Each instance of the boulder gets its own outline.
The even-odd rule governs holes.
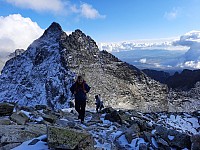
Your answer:
[[[0,117],[0,125],[10,125],[11,124],[11,120],[8,118],[4,118]]]
[[[191,145],[191,150],[199,150],[200,146],[200,134],[195,134],[197,135],[193,135],[191,138],[192,146]]]
[[[5,103],[0,103],[0,116],[5,116],[9,115],[9,116],[13,113],[14,105],[13,104]]]
[[[105,119],[111,121],[112,122],[116,122],[120,124],[122,124],[122,120],[120,115],[119,114],[115,109],[114,111],[112,111],[109,113],[105,115]]]
[[[139,146],[139,150],[148,150],[146,143],[140,143]]]
[[[58,127],[54,126],[48,126],[47,133],[48,144],[49,148],[58,149],[75,149],[80,150],[78,149],[85,150],[93,150],[94,148],[94,141],[92,136],[87,132],[83,130],[79,130],[75,129]]]
[[[132,124],[130,128],[128,128],[125,132],[125,136],[129,144],[130,143],[131,143],[134,138],[139,137],[140,131],[140,129],[137,123],[133,124]]]
[[[45,114],[41,116],[43,117],[43,119],[48,122],[51,123],[55,123],[58,118],[56,118],[58,117],[52,114]]]
[[[116,110],[111,107],[107,107],[105,108],[100,112],[105,113],[110,113]]]
[[[11,120],[15,122],[19,125],[23,125],[28,121],[27,117],[25,117],[17,113],[13,113],[10,117]]]
[[[190,149],[191,147],[191,145],[190,136],[184,133],[181,133],[175,130],[165,128],[165,127],[160,126],[156,126],[155,128],[156,130],[155,134],[159,137],[161,137],[165,142],[166,140],[165,145],[166,143],[166,141],[169,145],[170,146],[174,147],[174,146],[182,149],[186,148]],[[174,138],[169,138],[169,137],[173,137]]]
[[[27,141],[39,136],[46,134],[46,126],[44,125],[34,124],[30,124],[28,125],[0,125],[0,142],[2,147],[0,147],[0,149],[3,149],[4,146],[9,147],[8,149],[14,148],[15,147],[23,142]]]

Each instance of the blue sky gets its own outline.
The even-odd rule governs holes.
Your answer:
[[[71,1],[69,0],[32,0],[32,2],[28,3],[24,0],[0,0],[0,16],[6,17],[11,14],[19,14],[23,17],[28,18],[37,23],[42,29],[46,29],[53,21],[60,23],[64,31],[72,31],[78,28],[94,39],[98,42],[113,42],[140,39],[151,39],[175,37],[182,35],[192,30],[200,30],[200,1],[198,0],[125,0],[103,0],[99,1],[95,0],[86,0],[82,1],[76,0]],[[90,13],[94,13],[93,17],[88,14],[82,15],[80,11],[82,5],[88,6],[84,11],[90,11]],[[51,3],[56,5],[51,6]]]

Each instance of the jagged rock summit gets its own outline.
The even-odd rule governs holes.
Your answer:
[[[30,106],[38,104],[43,104],[47,105],[53,109],[68,107],[69,102],[72,98],[69,88],[74,81],[74,78],[79,74],[83,75],[88,84],[92,87],[90,92],[88,95],[88,106],[94,106],[94,95],[100,94],[104,101],[104,105],[115,107],[135,109],[142,111],[168,111],[167,92],[167,87],[149,78],[140,71],[139,69],[120,60],[111,54],[105,51],[99,51],[95,41],[90,36],[86,36],[80,29],[76,30],[69,35],[64,32],[59,24],[54,22],[50,26],[39,39],[35,40],[27,49],[26,51],[8,61],[2,71],[0,78],[0,101],[4,101],[15,102],[21,105],[25,105]]]

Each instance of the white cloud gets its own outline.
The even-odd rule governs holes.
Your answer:
[[[4,17],[0,16],[0,52],[12,52],[16,49],[25,49],[36,39],[40,36],[42,35],[43,31],[38,25],[29,18],[25,18],[23,17],[19,14],[14,14]]]
[[[81,16],[82,16],[89,19],[104,18],[105,18],[105,15],[100,15],[98,11],[91,6],[91,5],[85,3],[80,6],[81,11],[80,9]]]
[[[195,61],[199,60],[200,62],[200,31],[191,31],[180,37],[181,38],[173,43],[174,45],[178,45],[185,46],[189,47],[189,50],[185,53],[184,57],[186,62],[187,61]]]
[[[164,17],[168,19],[169,20],[173,20],[177,18],[180,14],[181,10],[180,8],[174,8],[169,12],[165,12]]]
[[[102,43],[98,43],[98,46],[100,50],[106,50],[110,52],[112,51],[113,52],[123,51],[126,50],[126,51],[130,50],[147,49],[154,49],[177,50],[185,50],[188,48],[183,46],[177,45],[176,45],[172,42],[174,42],[174,38],[170,38],[168,39],[156,39],[142,40],[132,41],[120,42]]]
[[[139,62],[145,64],[147,61],[147,59],[145,58],[143,58],[139,60]]]
[[[180,39],[172,43],[175,45],[179,45],[183,46],[194,47],[199,46],[200,42],[200,31],[194,31],[196,30],[192,31],[191,31],[180,37]]]
[[[67,35],[72,34],[73,31],[64,31]]]
[[[48,11],[59,12],[63,10],[64,10],[64,3],[60,0],[5,0],[9,3],[14,5],[18,7],[32,9],[36,11]]]
[[[185,68],[196,69],[200,69],[200,61],[188,61],[181,63],[177,64],[177,67]]]
[[[79,5],[79,6],[72,2],[68,0],[29,0],[5,0],[6,2],[18,7],[26,9],[31,9],[38,12],[52,12],[56,14],[68,15],[71,14],[77,14],[83,17],[88,19],[92,19],[105,18],[105,15],[101,15],[93,6],[86,3]]]
[[[182,59],[182,62],[181,62],[177,65],[183,68],[186,67],[191,68],[200,69],[200,31],[191,31],[180,37],[181,38],[173,43],[174,45],[178,45],[185,46],[189,47],[189,49],[185,54]]]

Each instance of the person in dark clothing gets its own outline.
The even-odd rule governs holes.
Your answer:
[[[96,107],[96,111],[97,113],[99,109],[100,111],[103,107],[104,108],[103,102],[100,97],[100,95],[95,95],[95,97],[96,103],[95,101]]]
[[[75,97],[75,109],[78,113],[79,114],[78,119],[81,119],[81,123],[85,122],[84,121],[85,114],[86,100],[87,98],[86,93],[88,93],[91,87],[89,87],[87,83],[85,81],[82,76],[78,76],[76,81],[70,88],[70,90]]]

